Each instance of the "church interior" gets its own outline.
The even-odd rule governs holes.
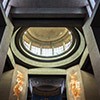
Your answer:
[[[0,0],[0,100],[100,100],[100,67],[99,69],[100,61],[100,4],[100,0]]]

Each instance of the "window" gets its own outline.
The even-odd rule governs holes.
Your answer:
[[[42,54],[40,55],[45,56],[52,56],[52,49],[44,49],[43,47],[42,52]]]
[[[28,49],[29,51],[30,45],[31,44],[29,44],[25,41],[24,40],[24,44],[27,50]]]
[[[63,46],[59,46],[61,47],[54,48],[54,55],[56,55],[60,54],[64,51]]]
[[[34,54],[40,55],[40,48],[33,46],[31,48],[31,52]]]

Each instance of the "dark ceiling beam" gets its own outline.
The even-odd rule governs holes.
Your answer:
[[[84,24],[83,20],[85,19],[27,19],[23,18],[21,19],[13,19],[13,21],[12,21],[14,25],[14,26],[18,26],[21,27],[19,26],[24,27],[67,27],[65,26],[69,27],[67,26],[72,27],[76,27],[74,26],[78,27],[83,25]]]
[[[11,14],[13,18],[81,18],[85,17],[87,13],[85,7],[81,7],[83,8],[12,8],[10,14]]]
[[[85,19],[87,15],[87,11],[86,11],[85,7],[75,8],[18,8],[12,7],[10,14],[12,19],[13,24],[17,26],[33,26],[37,27],[46,26],[44,27],[49,26],[55,26],[53,27],[60,26],[75,26],[73,27],[78,26],[82,26],[84,23]]]

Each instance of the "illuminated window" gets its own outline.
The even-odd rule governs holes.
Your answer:
[[[42,56],[52,56],[52,49],[44,49],[43,47],[42,52]]]
[[[70,43],[65,44],[65,50],[68,50],[72,43],[73,42],[68,42]]]
[[[25,47],[29,50],[30,46],[30,44],[28,44],[25,40],[24,43]]]
[[[40,48],[33,46],[31,48],[31,52],[34,54],[40,55]]]
[[[54,55],[56,55],[61,54],[64,50],[63,51],[63,46],[59,46],[61,47],[54,48]]]

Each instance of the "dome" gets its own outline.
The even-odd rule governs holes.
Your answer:
[[[28,28],[24,33],[23,36],[22,40],[23,38],[23,43],[26,49],[33,54],[40,56],[48,57],[55,56],[61,54],[69,49],[71,45],[73,40],[71,32],[66,28],[64,27],[44,27],[46,28],[42,27],[32,27]]]

